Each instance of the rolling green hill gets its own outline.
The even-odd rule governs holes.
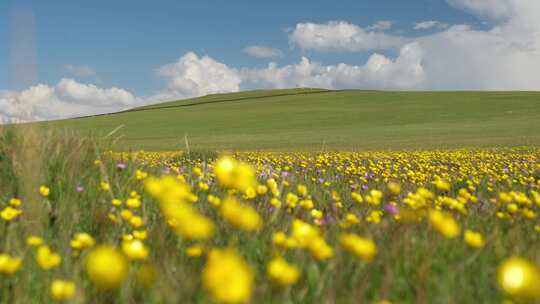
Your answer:
[[[122,125],[114,136],[120,137],[115,147],[123,150],[130,149],[161,150],[184,149],[186,136],[192,149],[286,150],[294,149],[305,150],[336,149],[356,150],[367,149],[449,148],[478,146],[485,147],[495,146],[540,145],[540,93],[526,92],[391,92],[369,91],[332,91],[313,89],[288,89],[210,95],[198,98],[152,105],[112,114],[42,123],[37,125],[45,127],[66,128],[101,134],[105,134]]]

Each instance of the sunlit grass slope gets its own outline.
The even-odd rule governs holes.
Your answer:
[[[338,149],[356,150],[369,149],[452,148],[458,147],[533,145],[540,145],[540,93],[526,92],[391,92],[369,91],[329,91],[314,89],[255,91],[215,95],[142,107],[121,113],[51,122],[42,125],[105,134],[118,127],[123,126],[114,136],[119,137],[115,147],[122,149],[170,150],[185,147],[187,141],[192,149],[288,150],[293,148],[305,150]]]

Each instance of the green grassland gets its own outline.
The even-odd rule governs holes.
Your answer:
[[[169,150],[186,148],[186,136],[191,149],[288,150],[339,150],[440,148],[536,145],[540,144],[540,93],[526,92],[392,92],[347,90],[343,91],[331,91],[315,89],[291,89],[287,90],[266,90],[211,95],[198,98],[152,105],[112,114],[42,123],[42,126],[73,129],[102,135],[122,126],[116,133],[116,148],[121,149]]]

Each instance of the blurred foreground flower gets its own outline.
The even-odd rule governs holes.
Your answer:
[[[202,274],[203,285],[217,301],[225,303],[239,303],[248,302],[251,296],[253,283],[253,276],[252,271],[249,266],[239,254],[234,249],[213,249],[208,255],[207,262]]]
[[[55,279],[55,280],[52,281],[50,288],[50,294],[53,299],[59,301],[68,300],[73,298],[75,294],[75,291],[76,287],[74,282]]]
[[[298,280],[300,273],[297,267],[288,263],[284,258],[280,257],[276,257],[269,262],[267,266],[267,273],[270,278],[275,282],[280,285],[285,286],[293,284]]]
[[[429,221],[432,226],[436,230],[442,235],[447,238],[453,238],[457,237],[460,233],[460,229],[459,225],[455,219],[449,214],[436,210],[431,210],[429,214]]]
[[[61,262],[62,258],[61,257],[58,253],[53,252],[48,246],[44,245],[41,245],[37,250],[36,258],[38,263],[42,269],[47,270],[51,269],[58,266]]]
[[[125,257],[116,248],[109,246],[100,246],[91,251],[87,256],[86,265],[86,270],[91,281],[100,289],[110,289],[118,287],[126,277],[128,272],[128,264]]]
[[[22,262],[22,259],[18,257],[13,257],[7,254],[0,254],[0,273],[11,274],[15,272],[19,269]]]
[[[371,261],[377,251],[377,248],[375,244],[372,240],[366,239],[354,234],[343,234],[340,238],[341,245],[349,252],[367,261]]]
[[[501,289],[511,296],[519,298],[540,298],[540,267],[521,257],[514,256],[507,259],[501,263],[498,269],[498,282]]]
[[[258,230],[262,224],[262,219],[253,207],[239,202],[235,198],[231,197],[224,200],[221,207],[221,213],[224,219],[229,223],[235,227],[242,230],[251,231]]]

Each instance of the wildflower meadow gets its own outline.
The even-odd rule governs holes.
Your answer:
[[[0,145],[0,303],[433,303],[534,303],[540,300],[540,149],[532,147],[477,149],[347,152],[241,152],[227,151],[117,152],[109,150],[107,141],[71,134],[19,132],[3,130]]]

